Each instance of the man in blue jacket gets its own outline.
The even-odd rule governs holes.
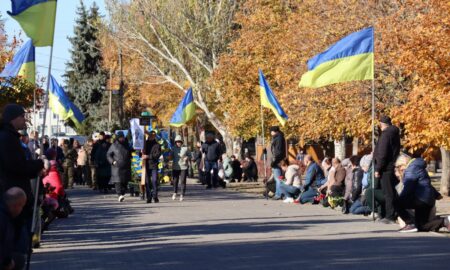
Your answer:
[[[317,186],[322,184],[325,180],[324,174],[322,168],[318,164],[314,162],[313,158],[309,155],[305,155],[304,160],[304,164],[307,168],[306,169],[306,175],[305,182],[302,188],[302,192],[300,196],[296,201],[303,204],[308,202],[313,203],[314,197],[318,195]]]
[[[430,213],[435,204],[435,200],[439,194],[431,185],[430,178],[426,169],[426,162],[421,158],[413,159],[405,154],[400,155],[395,164],[396,172],[399,177],[402,181],[404,186],[396,204],[397,211],[399,215],[405,222],[406,226],[399,231],[402,232],[433,231],[437,231],[442,227],[447,227],[450,231],[450,217],[440,217],[430,220]],[[406,209],[414,209],[415,215],[414,219]]]

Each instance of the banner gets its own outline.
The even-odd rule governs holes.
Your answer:
[[[134,118],[130,120],[130,127],[132,135],[133,148],[136,150],[142,150],[144,147],[144,127],[139,125],[139,120],[138,118]]]

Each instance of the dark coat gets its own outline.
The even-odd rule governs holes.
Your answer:
[[[258,173],[257,166],[254,160],[252,159],[250,159],[247,163],[243,169],[243,170],[245,174],[248,179],[257,180],[258,178]]]
[[[284,159],[286,158],[286,144],[285,140],[284,135],[282,132],[278,132],[272,139],[271,146],[272,158],[272,162],[271,167],[277,167],[280,162]]]
[[[19,138],[18,133],[11,125],[7,124],[0,127],[0,197],[7,190],[12,187],[19,187],[25,191],[28,199],[24,212],[31,211],[33,200],[32,189],[30,179],[37,177],[39,173],[44,167],[42,160],[26,160],[25,153]]]
[[[12,252],[14,249],[16,231],[9,213],[5,205],[1,199],[0,202],[0,269],[2,269],[11,262],[12,256]]]
[[[386,171],[390,171],[394,170],[396,160],[399,154],[401,145],[400,144],[400,134],[399,129],[395,126],[391,125],[384,130],[381,134],[379,139],[376,145],[374,153],[375,163],[375,171],[380,173]]]
[[[362,180],[364,175],[364,171],[359,167],[355,167],[357,168],[353,169],[352,184],[351,197],[352,201],[356,201],[361,196],[362,190]]]
[[[107,153],[109,149],[110,145],[107,141],[103,140],[101,141],[100,141],[95,153],[95,163],[97,166],[97,176],[103,178],[107,178],[111,176],[111,169],[110,164],[107,159]]]
[[[149,156],[149,158],[146,162],[147,169],[158,169],[159,159],[161,155],[161,145],[155,140],[146,140],[144,148],[144,154]]]
[[[124,144],[117,141],[111,145],[107,153],[107,158],[111,166],[111,181],[114,183],[128,183],[131,179],[131,150],[125,140]]]
[[[221,156],[222,154],[222,150],[221,145],[216,141],[214,140],[210,142],[206,141],[202,146],[202,152],[205,153],[205,161],[212,162],[217,162]]]
[[[419,200],[431,206],[435,204],[436,193],[431,185],[431,181],[426,168],[426,162],[421,158],[417,158],[410,162],[403,175],[403,183],[404,187],[402,191],[399,196],[400,200],[410,201]]]

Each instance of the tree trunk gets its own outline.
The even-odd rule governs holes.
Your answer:
[[[440,192],[441,194],[446,196],[450,196],[450,151],[445,149],[446,148],[441,147],[440,150],[441,150],[442,160],[442,174],[441,179]]]
[[[358,155],[358,142],[359,142],[358,138],[354,137],[356,138],[353,138],[352,146],[353,144],[352,151],[352,155],[358,156],[356,155]]]
[[[345,140],[344,139],[337,141],[336,139],[334,142],[334,154],[335,158],[339,158],[342,162],[343,159],[345,159]]]

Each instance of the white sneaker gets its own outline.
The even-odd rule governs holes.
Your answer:
[[[450,216],[448,216],[444,218],[444,225],[450,233]]]
[[[184,200],[184,196],[182,195],[180,195],[179,201],[182,202]]]
[[[118,199],[119,202],[123,202],[125,198],[123,195],[120,195]]]
[[[294,201],[294,199],[290,197],[288,199],[287,197],[284,201],[283,199],[283,203],[293,203]]]
[[[177,195],[175,192],[172,196],[172,200],[176,200]]]

